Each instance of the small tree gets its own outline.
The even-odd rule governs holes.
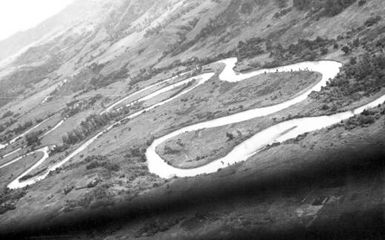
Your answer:
[[[336,42],[333,46],[334,49],[338,49],[339,48],[339,44],[337,43]]]
[[[40,145],[41,143],[39,136],[42,133],[38,132],[33,132],[31,133],[26,135],[25,140],[26,140],[27,146],[34,147]]]
[[[226,136],[228,139],[228,141],[231,141],[235,138],[233,134],[228,132],[227,131]]]
[[[346,55],[350,53],[350,48],[347,46],[343,46],[345,47],[341,47],[343,48],[341,49],[344,53]]]
[[[366,0],[360,0],[358,3],[359,6],[364,6],[362,5],[366,4]]]
[[[321,50],[321,54],[324,55],[328,54],[328,49],[326,48],[322,48]]]
[[[355,65],[357,63],[357,59],[355,57],[351,57],[350,59],[350,63],[351,65]]]

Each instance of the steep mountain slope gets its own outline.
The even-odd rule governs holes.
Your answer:
[[[329,60],[342,67],[339,75],[328,83],[323,79],[323,87],[290,107],[271,114],[213,128],[201,129],[176,136],[156,150],[171,157],[166,164],[184,167],[209,163],[232,150],[235,146],[266,128],[298,118],[328,116],[360,107],[385,94],[385,20],[385,2],[380,0],[77,0],[65,10],[35,28],[0,42],[0,59],[4,60],[0,68],[0,165],[0,190],[0,232],[19,228],[37,232],[40,227],[48,232],[57,224],[58,232],[67,232],[62,223],[76,232],[82,222],[93,227],[101,225],[102,239],[112,232],[119,238],[136,238],[173,239],[201,237],[232,239],[236,231],[275,233],[285,227],[306,231],[315,223],[309,234],[316,233],[326,223],[341,226],[353,215],[358,218],[357,208],[365,212],[382,204],[381,192],[384,168],[375,158],[383,156],[385,105],[381,106],[323,130],[299,136],[286,142],[263,146],[262,150],[243,163],[221,168],[216,173],[188,178],[163,179],[149,171],[145,152],[154,140],[180,129],[237,114],[256,108],[280,104],[301,95],[320,81],[320,75],[302,67],[277,73],[278,69],[246,80],[242,82],[222,81],[220,76],[225,64],[216,62],[228,57],[238,57],[226,71],[234,78],[242,77],[240,73],[306,61]],[[10,190],[5,187],[18,176],[27,182],[64,159],[70,160],[36,184],[24,189]],[[47,160],[24,176],[20,176],[28,166],[39,160],[35,156],[7,165],[13,158],[46,146],[52,150]],[[106,224],[117,215],[117,227]],[[363,165],[362,178],[356,179]]]
[[[75,74],[85,67],[95,63],[104,65],[104,69],[101,73],[107,74],[121,69],[136,73],[138,69],[155,66],[164,67],[176,61],[184,61],[192,57],[205,58],[234,50],[239,42],[256,37],[276,43],[292,43],[301,38],[308,38],[313,39],[319,36],[332,39],[336,39],[340,33],[363,24],[370,15],[382,15],[382,2],[374,0],[361,6],[353,1],[347,2],[341,5],[327,1],[285,1],[248,0],[236,1],[227,0],[205,1],[201,0],[185,1],[179,0],[157,1],[152,0],[138,1],[134,0],[106,1],[91,0],[87,1],[77,1],[60,14],[48,20],[39,26],[10,40],[1,42],[6,50],[14,51],[7,46],[11,43],[17,49],[35,42],[33,51],[26,54],[33,55],[37,52],[45,53],[46,44],[51,44],[50,48],[57,54],[63,54],[59,74],[68,76]],[[29,39],[28,44],[17,44],[25,38]],[[331,10],[335,4],[339,6],[338,13]],[[30,58],[24,54],[19,58]],[[16,60],[15,65],[24,63]],[[32,34],[33,38],[25,37]]]

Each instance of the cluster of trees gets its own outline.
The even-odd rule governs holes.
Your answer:
[[[353,117],[344,122],[345,129],[350,130],[360,126],[363,127],[372,124],[382,116],[380,115],[385,115],[385,109],[383,108],[375,108],[377,109],[366,110],[361,114],[357,116]]]
[[[237,47],[238,59],[241,60],[248,58],[251,58],[264,53],[265,52],[262,45],[264,42],[264,40],[260,38],[250,38],[244,42],[242,41],[239,42]]]
[[[206,59],[200,59],[196,57],[192,57],[183,62],[179,60],[175,60],[170,64],[164,67],[157,68],[153,67],[142,68],[135,76],[131,77],[130,82],[131,86],[139,82],[145,81],[152,78],[158,74],[163,72],[167,72],[172,69],[179,67],[185,67],[186,69],[177,73],[178,75],[182,72],[198,69],[202,67],[199,67],[205,64],[210,63],[210,60]],[[163,54],[165,57],[168,53],[164,52]],[[161,57],[160,60],[162,59]]]
[[[93,114],[89,116],[81,122],[79,127],[69,132],[65,135],[62,138],[64,145],[71,145],[75,144],[82,141],[97,131],[106,126],[113,120],[117,120],[131,112],[136,110],[142,106],[138,103],[128,107],[127,106],[123,107],[116,111],[107,112],[103,114]],[[57,151],[60,152],[65,151],[67,147],[63,146],[62,151]]]
[[[33,126],[33,121],[29,120],[31,121],[28,121],[23,124],[18,124],[16,128],[13,131],[13,132],[15,135],[19,134],[23,132],[29,128]],[[39,120],[35,121],[38,123],[39,121],[42,122]]]
[[[329,104],[332,103],[341,106],[348,104],[353,101],[359,100],[361,97],[368,96],[378,92],[380,90],[385,86],[385,56],[383,53],[377,54],[370,54],[366,53],[359,58],[359,60],[352,59],[349,63],[344,66],[340,74],[332,80],[319,92],[315,92],[310,95],[313,98]]]
[[[109,85],[118,81],[127,79],[129,76],[129,70],[127,69],[128,63],[125,64],[118,69],[114,71],[110,72],[106,74],[102,73],[102,71],[106,65],[105,63],[101,64],[94,63],[89,66],[81,70],[74,78],[70,83],[69,87],[73,92],[82,91],[88,92],[88,91],[105,87]],[[87,81],[84,80],[87,79]]]
[[[162,72],[167,69],[161,68],[157,68],[149,67],[147,68],[143,68],[139,70],[138,74],[132,77],[131,76],[130,85],[132,85],[150,79],[158,74]]]
[[[12,118],[11,119],[7,121],[2,124],[0,124],[0,133],[2,132],[10,126],[17,122],[18,121]]]
[[[125,156],[125,157],[130,159],[133,158],[138,158],[143,162],[147,161],[146,160],[145,151],[146,153],[146,148],[144,145],[143,147],[137,146],[133,146],[135,147],[131,147],[128,152]],[[150,144],[148,141],[147,146],[151,145]]]
[[[336,40],[325,39],[321,37],[317,37],[315,40],[299,39],[296,43],[290,44],[286,49],[280,44],[273,45],[266,41],[266,50],[270,53],[270,57],[274,59],[272,62],[267,63],[262,67],[275,67],[280,65],[284,62],[296,60],[302,60],[300,61],[306,60],[310,61],[314,60],[319,56],[324,55],[328,53],[328,48],[336,44]]]
[[[100,115],[96,114],[95,114],[88,116],[85,120],[81,122],[80,127],[69,132],[65,135],[62,138],[64,144],[71,145],[78,143],[85,139],[96,131],[107,125],[114,117],[114,115],[109,113],[108,113]]]
[[[103,98],[104,97],[100,94],[98,94],[88,99],[80,101],[79,100],[75,100],[71,102],[66,104],[66,108],[63,110],[62,115],[63,117],[68,118],[75,115],[80,112],[86,109],[88,109],[94,106],[97,101]]]
[[[43,130],[41,130],[39,131],[30,133],[25,136],[25,138],[27,146],[34,148],[35,147],[41,145],[40,136],[43,132]]]
[[[22,124],[18,124],[15,128],[11,130],[7,130],[1,137],[0,135],[0,142],[6,142],[10,140],[13,137],[24,132],[28,129],[32,127],[34,124],[34,122],[31,120],[28,121]],[[7,128],[13,124],[17,122],[18,121],[13,118],[1,125],[0,126],[0,132],[4,131]],[[42,119],[37,119],[35,120],[35,124],[41,123],[44,120]]]
[[[303,53],[304,51],[309,50],[313,51],[322,50],[335,43],[335,40],[333,40],[325,39],[321,37],[317,37],[316,39],[312,40],[303,39],[299,39],[297,43],[295,44],[290,44],[287,50],[288,53],[294,55],[298,55],[299,53]]]
[[[126,64],[116,71],[114,71],[105,76],[101,74],[99,74],[91,79],[90,83],[91,87],[96,89],[105,87],[115,82],[126,79],[130,76],[129,73],[128,68],[127,70],[128,63]]]
[[[346,95],[351,95],[357,92],[364,92],[366,96],[367,96],[380,90],[385,84],[385,54],[376,54],[374,55],[364,54],[359,61],[351,61],[345,68],[342,74],[341,74],[334,80],[330,82],[329,87],[334,88],[336,87]]]
[[[0,142],[5,142],[9,140],[14,136],[19,134],[25,131],[29,128],[33,126],[33,121],[30,120],[22,124],[18,124],[17,127],[11,130],[6,131],[1,137],[0,135]],[[2,125],[3,130],[6,129],[4,128],[11,125],[15,122],[11,121],[9,122],[8,122],[4,125]],[[40,120],[35,121],[38,123]]]
[[[167,72],[172,69],[183,66],[186,67],[186,71],[192,70],[196,68],[199,63],[199,59],[194,57],[184,61],[176,60],[167,66],[158,68],[153,67],[149,67],[140,69],[138,73],[130,79],[130,84],[131,86],[139,82],[145,81],[152,78],[157,75],[164,72]]]
[[[346,55],[353,53],[356,49],[361,48],[365,50],[368,53],[384,52],[385,44],[385,38],[382,34],[382,30],[381,27],[377,27],[370,28],[379,22],[383,18],[380,16],[372,16],[367,19],[363,25],[356,28],[349,30],[345,35],[339,35],[336,40],[352,39],[345,44],[341,49]],[[368,31],[372,32],[369,34],[364,34],[367,36],[357,37],[353,37],[358,35],[362,35],[362,33]],[[338,44],[337,45],[338,48]]]

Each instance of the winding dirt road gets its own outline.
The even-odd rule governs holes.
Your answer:
[[[260,117],[269,115],[290,107],[306,99],[312,91],[319,91],[327,82],[338,74],[342,65],[338,62],[330,61],[304,62],[271,69],[264,69],[244,74],[237,74],[233,69],[237,61],[236,57],[221,61],[225,66],[219,77],[221,81],[234,82],[242,81],[262,74],[280,72],[311,71],[318,72],[322,75],[322,79],[312,88],[300,93],[295,97],[282,103],[268,107],[258,108],[188,126],[175,131],[153,141],[146,151],[149,171],[163,178],[170,178],[175,176],[182,177],[191,177],[203,174],[207,174],[215,172],[224,167],[240,162],[245,161],[256,153],[262,148],[268,144],[276,142],[280,142],[297,137],[299,135],[327,127],[361,113],[366,109],[378,106],[385,101],[385,96],[381,97],[370,103],[354,110],[327,116],[303,118],[295,119],[283,122],[270,127],[256,134],[235,147],[224,157],[217,159],[206,165],[192,169],[180,169],[169,165],[157,154],[156,149],[159,145],[172,138],[184,133],[204,129],[212,128],[240,122]],[[203,84],[213,77],[216,73],[205,73],[167,86],[134,102],[145,101],[189,82],[195,80],[195,84],[170,98],[126,117],[124,119],[109,126],[84,143],[63,160],[52,166],[43,174],[20,183],[19,179],[34,170],[48,158],[48,149],[44,148],[39,150],[44,152],[44,157],[32,167],[8,185],[10,189],[21,188],[30,185],[42,180],[48,176],[49,172],[53,171],[65,164],[78,154],[87,148],[98,138],[109,131],[114,127],[120,125],[124,120],[134,118],[148,111],[157,107],[168,103],[191,91],[197,87]],[[108,112],[134,95],[171,80],[172,78],[152,85],[130,95],[115,103],[101,113]],[[127,104],[130,105],[135,102]]]

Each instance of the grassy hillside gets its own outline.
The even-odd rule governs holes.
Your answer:
[[[319,75],[311,72],[281,73],[267,74],[236,83],[223,82],[217,77],[224,67],[215,61],[229,57],[237,57],[236,71],[245,72],[297,62],[328,59],[342,62],[341,73],[318,92],[313,92],[308,99],[287,109],[268,116],[226,126],[179,135],[156,150],[173,165],[185,168],[200,166],[228,153],[235,145],[267,127],[289,119],[333,114],[363,105],[385,94],[385,43],[385,2],[381,0],[151,0],[85,1],[78,0],[68,9],[34,29],[0,43],[0,59],[35,41],[40,40],[3,64],[0,70],[0,143],[4,143],[44,120],[48,120],[8,148],[0,150],[1,157],[22,146],[20,151],[0,160],[4,163],[35,148],[56,145],[47,161],[27,176],[31,178],[64,158],[109,125],[122,118],[173,96],[198,83],[193,81],[144,102],[100,115],[110,105],[135,92],[171,77],[176,79],[151,88],[121,103],[119,107],[175,83],[204,72],[215,72],[215,76],[185,95],[115,126],[66,164],[35,185],[16,191],[4,189],[11,180],[37,161],[39,156],[29,156],[13,166],[0,170],[0,233],[21,230],[27,235],[75,232],[76,237],[103,239],[111,235],[116,238],[189,239],[236,239],[236,235],[248,237],[257,235],[270,237],[295,236],[318,239],[332,235],[358,239],[367,233],[369,237],[382,237],[383,205],[384,105],[323,130],[306,134],[280,144],[268,146],[244,163],[227,167],[213,174],[187,178],[162,179],[148,171],[145,152],[154,139],[183,127],[250,109],[280,103],[293,97],[319,80]],[[16,42],[14,49],[4,50],[12,41]],[[44,132],[56,127],[55,131],[43,137]],[[25,40],[30,33],[38,37]]]

